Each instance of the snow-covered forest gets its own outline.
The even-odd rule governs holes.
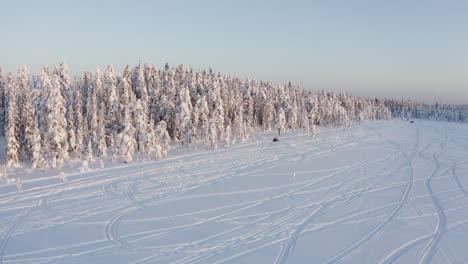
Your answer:
[[[17,166],[26,161],[31,162],[33,168],[60,167],[70,158],[80,158],[84,163],[92,161],[96,155],[118,161],[131,162],[135,154],[142,153],[153,159],[165,158],[172,141],[187,146],[195,142],[202,143],[208,148],[227,147],[231,144],[247,139],[254,131],[278,131],[303,129],[309,131],[312,136],[317,134],[317,126],[347,126],[353,122],[395,117],[434,118],[441,120],[467,121],[467,110],[438,105],[434,106],[387,100],[370,99],[340,94],[320,92],[314,93],[290,84],[283,85],[249,79],[245,80],[211,70],[196,71],[179,66],[170,68],[167,63],[162,70],[151,64],[137,65],[133,68],[128,66],[121,72],[117,72],[110,64],[103,75],[99,70],[71,78],[66,64],[62,63],[52,69],[46,67],[36,76],[31,76],[26,67],[22,68],[17,75],[0,73],[0,130],[6,141],[6,166]]]
[[[392,117],[397,118],[408,118],[427,119],[443,121],[458,122],[468,122],[468,106],[464,105],[447,105],[438,103],[434,104],[429,104],[423,103],[413,102],[409,100],[399,100],[401,101],[393,100],[385,100],[385,105],[389,108],[392,113]]]

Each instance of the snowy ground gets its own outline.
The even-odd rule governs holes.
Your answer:
[[[322,131],[316,139],[297,134],[282,136],[280,142],[272,143],[270,137],[218,151],[191,153],[163,160],[70,175],[65,183],[55,178],[25,181],[20,193],[13,184],[0,185],[0,263],[277,263],[468,263],[468,125],[417,120],[414,124],[400,121],[377,122],[354,126],[346,131],[331,129]]]

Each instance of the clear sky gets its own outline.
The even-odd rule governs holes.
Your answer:
[[[120,71],[127,64],[135,65],[139,61],[152,63],[162,67],[166,61],[173,65],[182,64],[197,69],[211,67],[216,70],[238,76],[285,83],[290,80],[306,89],[342,91],[357,95],[376,97],[409,98],[428,102],[461,103],[468,104],[468,0],[319,0],[315,1],[211,0],[162,1],[74,0],[0,0],[0,65],[4,71],[15,71],[25,63],[35,75],[43,65],[54,65],[65,59],[74,74],[111,64]]]

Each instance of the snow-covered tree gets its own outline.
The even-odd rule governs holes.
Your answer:
[[[179,96],[177,110],[178,125],[180,138],[182,144],[188,144],[192,143],[193,132],[191,115],[191,111],[192,105],[190,99],[189,90],[186,88],[182,88]]]
[[[59,66],[57,73],[61,85],[60,90],[65,101],[68,106],[72,101],[72,94],[71,83],[69,75],[68,65],[63,61]]]
[[[4,135],[6,122],[7,106],[7,94],[5,90],[5,87],[2,72],[1,66],[0,68],[0,135]]]
[[[274,120],[275,116],[275,110],[273,105],[271,101],[266,101],[266,102],[263,108],[262,119],[262,124],[264,129],[268,131],[269,130],[270,130]]]
[[[32,106],[31,98],[29,89],[25,89],[23,92],[23,102],[24,104],[22,108],[22,124],[21,129],[23,129],[23,136],[21,140],[22,154],[23,160],[32,160],[33,156],[33,150],[36,138],[35,132],[35,118]],[[40,135],[39,135],[38,135],[40,140]]]
[[[87,143],[86,154],[87,152],[86,157],[87,164],[86,162],[87,165],[89,162],[93,162],[94,160],[93,153],[92,140],[89,138],[88,137]]]
[[[281,134],[281,130],[282,132],[285,128],[286,124],[286,120],[285,113],[283,109],[284,108],[280,108],[277,112],[275,122],[275,127],[278,131],[279,135]]]
[[[119,134],[119,143],[120,149],[119,153],[124,162],[127,163],[133,161],[133,156],[135,152],[136,146],[135,133],[135,129],[132,123],[132,116],[130,106],[126,106],[123,123],[124,128],[121,134]]]
[[[31,155],[32,167],[35,168],[44,168],[46,165],[43,152],[42,153],[41,140],[40,133],[37,120],[34,120],[33,125],[31,139]]]
[[[231,126],[229,125],[227,125],[225,131],[225,147],[229,147],[230,145],[232,133]]]
[[[16,93],[16,89],[14,89],[14,82],[12,76],[8,75],[5,82],[5,88],[7,92],[8,110],[7,108],[6,127],[5,135],[6,143],[6,161],[8,167],[19,166],[20,156],[20,147],[18,135],[19,125],[19,118],[17,106]]]
[[[197,101],[196,105],[197,109],[198,122],[196,122],[197,126],[196,133],[197,131],[196,137],[200,139],[204,139],[207,137],[208,131],[209,110],[207,102],[205,96],[201,96]]]
[[[45,150],[49,155],[51,167],[62,167],[64,162],[68,156],[67,131],[67,122],[65,114],[66,112],[64,99],[60,90],[61,85],[60,80],[58,75],[54,74],[50,90],[46,91],[47,105],[47,131],[45,136],[46,140],[46,148]]]
[[[83,81],[81,91],[82,102],[83,110],[83,118],[86,117],[90,118],[89,117],[89,112],[91,108],[92,110],[93,104],[94,103],[90,99],[93,93],[95,93],[94,87],[94,83],[93,79],[92,74],[91,72],[85,72],[83,77]]]
[[[318,132],[318,127],[317,129],[316,125],[312,125],[312,136],[315,137],[317,136]]]
[[[149,142],[148,133],[148,124],[149,126],[147,107],[145,103],[145,102],[140,99],[137,99],[137,100],[134,111],[134,116],[136,132],[136,136],[137,148],[140,152],[144,153],[148,152],[148,147]]]
[[[100,69],[97,69],[96,72],[94,81],[93,86],[93,93],[89,95],[91,95],[96,97],[96,99],[93,103],[94,105],[92,106],[100,106],[102,102],[106,99],[106,92],[104,89],[102,78],[102,75]],[[97,108],[96,111],[97,112],[98,112]]]
[[[68,140],[69,152],[74,152],[76,148],[76,143],[75,124],[75,113],[73,105],[69,105],[67,113],[67,122]],[[70,98],[70,100],[74,100],[72,99]]]
[[[38,126],[42,139],[44,139],[47,128],[47,104],[46,93],[51,87],[51,82],[50,77],[44,69],[38,76],[38,81],[36,89],[34,89],[32,95],[34,95],[32,100],[38,122]],[[45,142],[42,142],[43,146],[44,146]]]
[[[135,66],[134,77],[134,88],[135,94],[137,99],[140,99],[146,103],[148,103],[149,98],[148,97],[148,91],[146,85],[143,69],[139,66],[137,66],[136,68]]]
[[[106,129],[105,105],[103,101],[99,110],[99,114],[96,121],[93,120],[92,126],[96,126],[96,137],[95,146],[97,153],[98,156],[107,156],[107,151],[108,147],[112,149],[113,151],[114,147],[114,133],[111,131],[106,130]]]
[[[84,143],[84,126],[86,126],[89,124],[85,124],[83,117],[83,113],[82,96],[81,91],[78,89],[75,90],[74,100],[75,100],[74,104],[75,112],[74,110],[75,116],[75,124],[76,129],[75,136],[75,142],[73,152],[77,153],[80,157],[81,157],[85,148]]]
[[[156,132],[156,128],[153,117],[151,115],[148,121],[146,129],[147,129],[146,133],[147,137],[147,141],[146,145],[148,156],[148,158],[151,158],[155,154],[157,159],[157,153],[158,145]]]
[[[119,92],[118,97],[119,95],[119,100],[121,105],[121,109],[123,109],[129,104],[133,101],[131,96],[134,96],[133,92],[131,88],[131,81],[130,83],[128,79],[123,76],[119,79],[118,85],[117,83],[118,88],[117,89]],[[121,111],[121,119],[123,119],[124,111]]]
[[[156,127],[156,132],[155,130],[157,146],[156,149],[156,155],[158,159],[163,158],[167,156],[169,150],[169,146],[171,139],[169,134],[167,130],[167,125],[165,121],[160,121]]]
[[[300,114],[300,128],[304,129],[305,131],[309,131],[310,124],[309,115],[307,111],[306,110],[302,110]]]
[[[116,76],[113,70],[112,65],[109,65],[104,77],[104,85],[107,93],[105,102],[104,106],[105,111],[105,130],[107,137],[106,143],[109,148],[114,149],[114,144],[116,136],[120,129],[120,103],[117,94],[117,85]]]
[[[104,138],[104,142],[106,134],[100,134],[99,130],[100,131],[105,131],[105,127],[99,127],[99,113],[98,102],[97,93],[95,89],[92,94],[88,97],[87,112],[87,116],[86,118],[88,122],[85,126],[88,129],[87,134],[92,142],[92,146],[97,146],[98,142],[100,138]],[[104,123],[100,124],[104,126]]]
[[[29,78],[30,80],[29,71],[25,65],[18,73],[17,81],[14,89],[16,94],[17,106],[19,115],[18,120],[18,136],[21,148],[21,156],[25,158],[25,160],[29,160],[30,155],[29,148],[25,147],[23,143],[26,143],[25,135],[26,131],[30,132],[32,128],[32,112],[31,105],[30,101],[26,102],[26,100],[31,98],[25,98],[30,96],[29,87]],[[23,153],[24,150],[27,153]]]
[[[210,119],[208,123],[207,142],[208,147],[212,148],[213,149],[217,149],[218,145],[218,135],[217,120],[213,119]]]

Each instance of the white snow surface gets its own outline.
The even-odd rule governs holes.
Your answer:
[[[271,142],[273,135],[267,134],[245,143],[214,151],[180,153],[167,159],[73,174],[60,174],[56,177],[23,180],[22,191],[17,191],[16,184],[0,185],[0,263],[288,263],[468,263],[468,125],[416,120],[414,124],[396,120],[355,125],[348,129],[324,129],[315,139],[300,132],[292,132],[281,136],[279,142]]]

